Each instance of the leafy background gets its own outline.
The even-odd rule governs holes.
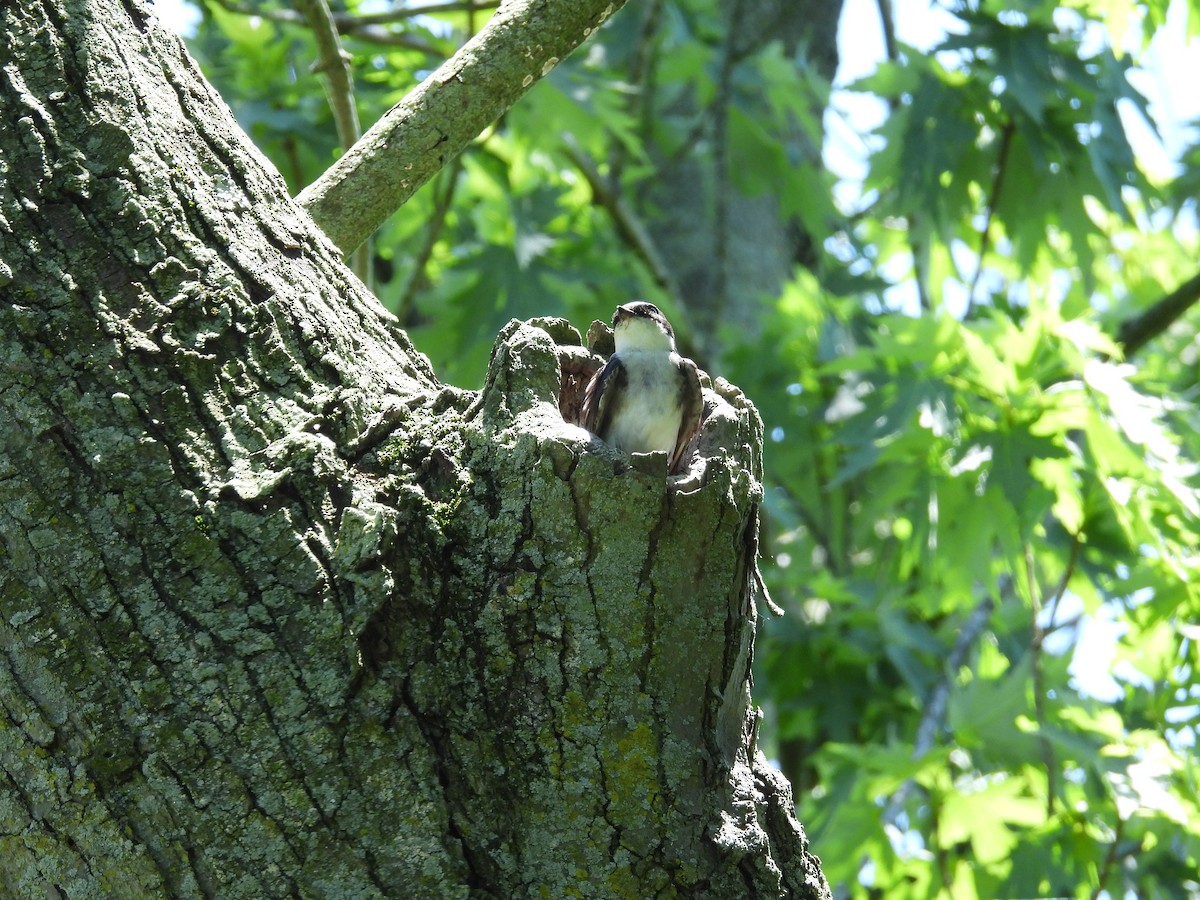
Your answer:
[[[371,283],[448,382],[478,386],[494,334],[508,318],[564,314],[583,327],[633,295],[662,304],[698,362],[742,387],[758,405],[767,429],[767,581],[787,616],[764,623],[757,648],[755,697],[765,710],[764,745],[794,784],[800,815],[840,897],[1200,897],[1196,730],[1200,718],[1197,415],[1200,135],[1134,89],[1157,36],[1199,29],[1200,5],[1178,1],[970,2],[847,4],[771,0],[652,0],[628,7],[402,208],[372,241]],[[188,33],[192,54],[296,192],[341,152],[304,19],[284,3],[204,0]],[[429,7],[352,0],[332,3],[350,56],[359,118],[369,125],[485,23],[492,5],[430,0]],[[843,47],[883,31],[884,57],[868,76],[836,86],[839,29]],[[1129,135],[1170,128],[1170,156],[1150,169],[1134,154]],[[895,37],[914,14],[937,15],[941,29],[921,51]],[[846,112],[867,104],[874,121]]]

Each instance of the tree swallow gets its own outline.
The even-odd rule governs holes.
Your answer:
[[[646,301],[633,301],[617,307],[612,320],[616,350],[586,386],[581,415],[581,425],[610,444],[628,453],[667,452],[669,475],[682,468],[684,452],[699,426],[703,405],[701,386],[696,365],[676,352],[673,330],[666,318],[656,306]]]

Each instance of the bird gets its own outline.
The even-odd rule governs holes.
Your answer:
[[[612,318],[615,352],[586,385],[579,424],[606,442],[628,453],[667,452],[669,475],[681,469],[686,448],[699,427],[703,405],[702,392],[696,364],[676,351],[673,328],[658,307],[644,300],[634,300],[617,307]]]

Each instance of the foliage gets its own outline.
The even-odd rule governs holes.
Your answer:
[[[739,194],[777,196],[781,227],[804,231],[816,249],[774,295],[756,300],[755,327],[718,316],[706,360],[755,399],[767,427],[768,583],[789,614],[766,625],[758,646],[756,697],[769,711],[764,737],[797,789],[800,812],[831,879],[847,897],[1172,897],[1200,893],[1196,737],[1200,714],[1197,460],[1200,456],[1194,313],[1124,361],[1117,328],[1196,273],[1195,171],[1143,172],[1128,139],[1133,119],[1159,124],[1129,78],[1167,18],[1166,1],[951,3],[955,26],[927,53],[904,45],[851,90],[886,103],[855,209],[802,147],[819,144],[830,86],[768,38],[735,55],[736,32],[712,0],[678,0],[620,14],[389,222],[376,240],[378,292],[449,381],[477,385],[493,335],[507,318],[562,313],[582,324],[611,310],[615,298],[645,295],[689,320],[604,193],[635,199],[682,157],[711,158]],[[304,28],[271,20],[269,2],[255,20],[210,2],[191,48],[246,128],[299,190],[338,152]],[[361,119],[368,124],[468,36],[484,13],[453,11],[394,21],[390,45],[348,36]]]

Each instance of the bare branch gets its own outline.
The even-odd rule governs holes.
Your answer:
[[[316,41],[319,57],[312,70],[324,73],[326,93],[334,118],[339,140],[343,148],[349,148],[357,141],[361,133],[354,97],[353,82],[348,54],[342,47],[335,21],[326,0],[297,0],[297,4],[305,16]],[[367,284],[370,279],[370,248],[368,242],[358,247],[352,255],[351,266],[356,275]]]
[[[1132,356],[1148,342],[1162,333],[1187,312],[1200,298],[1200,274],[1197,274],[1174,291],[1138,315],[1121,323],[1115,340],[1123,346],[1126,357]]]
[[[297,198],[327,234],[344,252],[357,246],[449,160],[462,151],[483,130],[623,5],[624,0],[582,0],[566,3],[549,0],[515,0],[504,5],[474,38],[366,132],[363,138]]]
[[[496,0],[485,0],[485,2],[471,2],[471,0],[462,0],[462,2],[431,3],[425,5],[396,7],[384,12],[359,15],[340,14],[334,18],[345,20],[352,25],[358,23],[369,25],[386,24],[419,16],[461,12],[473,13],[479,11],[497,8],[501,4]]]
[[[924,705],[924,713],[918,726],[914,742],[913,759],[920,759],[936,745],[938,732],[943,725],[946,717],[952,682],[959,668],[965,663],[967,656],[977,643],[985,628],[994,608],[994,602],[990,596],[984,596],[972,611],[963,624],[948,657],[941,677],[931,690]],[[901,812],[907,799],[918,786],[915,780],[908,778],[892,796],[883,812],[882,819],[885,823],[894,823]],[[1012,588],[1002,583],[1000,592],[1005,593]]]
[[[296,0],[297,5],[304,14],[317,43],[319,58],[312,70],[324,74],[327,95],[334,117],[339,139],[343,147],[349,148],[357,141],[361,133],[354,98],[353,84],[348,55],[341,45],[334,19],[326,0]]]
[[[1090,896],[1090,900],[1097,900],[1104,893],[1104,889],[1118,860],[1121,845],[1124,839],[1126,820],[1120,813],[1120,807],[1117,806],[1117,819],[1113,835],[1101,866],[1095,886]]]
[[[595,203],[608,212],[621,239],[645,264],[657,284],[672,297],[673,305],[678,309],[685,309],[680,293],[669,268],[663,260],[649,231],[613,182],[602,175],[593,159],[581,148],[571,135],[564,133],[563,138],[567,154],[589,184]]]
[[[412,50],[432,56],[444,56],[444,51],[426,41],[415,37],[403,31],[396,31],[384,26],[365,25],[358,27],[338,28],[341,34],[352,37],[361,42]]]
[[[362,41],[384,45],[401,47],[439,56],[442,51],[425,41],[399,31],[394,31],[376,22],[379,16],[356,16],[343,13],[331,13],[338,32],[344,35],[352,35]],[[263,8],[254,4],[237,0],[206,0],[208,4],[213,4],[230,12],[242,15],[251,16],[282,24],[302,26],[307,22],[303,14],[290,9]],[[391,21],[397,21],[408,16],[392,14]],[[427,7],[429,12],[448,11],[452,10]],[[447,4],[447,6],[461,6],[464,4]],[[485,4],[479,4],[474,8],[482,8]]]
[[[1005,124],[1001,133],[1000,144],[997,155],[996,169],[991,191],[986,207],[986,218],[981,232],[975,272],[969,287],[967,305],[968,317],[976,302],[975,294],[983,272],[985,259],[990,247],[991,237],[991,229],[1006,174],[1010,148],[1016,129],[1014,124],[1010,121]]]
[[[894,63],[898,58],[898,50],[895,33],[894,15],[891,0],[877,0],[877,6],[880,16],[882,30],[885,44],[886,58]]]

